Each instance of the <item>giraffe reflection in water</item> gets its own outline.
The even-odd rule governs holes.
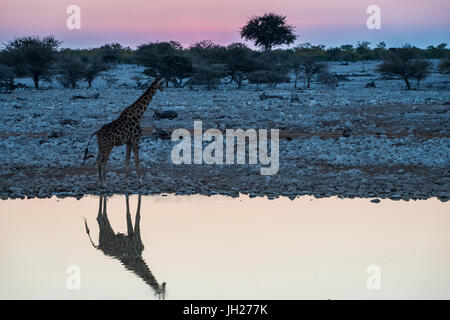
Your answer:
[[[99,229],[99,236],[98,245],[95,245],[90,235],[90,231],[86,219],[85,222],[86,231],[93,246],[102,251],[105,255],[117,259],[123,264],[125,268],[133,272],[154,290],[159,299],[165,299],[165,291],[166,283],[164,282],[160,285],[153,275],[144,259],[142,257],[144,246],[141,239],[140,230],[140,221],[141,195],[138,196],[138,202],[135,220],[134,229],[132,223],[129,202],[129,196],[126,194],[126,214],[127,234],[119,233],[115,233],[110,224],[107,214],[107,197],[100,195],[99,202],[99,206],[97,218]]]

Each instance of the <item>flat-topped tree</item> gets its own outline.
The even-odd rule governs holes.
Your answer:
[[[256,65],[254,55],[252,51],[244,44],[240,43],[231,43],[226,49],[224,60],[227,76],[231,82],[235,82],[240,89],[243,82],[247,77],[249,73],[256,70]]]
[[[3,55],[4,63],[14,68],[17,76],[30,76],[33,80],[35,88],[39,89],[39,81],[50,74],[54,63],[56,59],[57,48],[63,43],[57,40],[52,36],[42,38],[35,36],[28,36],[26,37],[18,38],[6,44]]]
[[[307,85],[308,89],[314,76],[321,73],[325,71],[326,65],[320,61],[325,60],[325,56],[324,45],[320,45],[314,46],[309,43],[305,43],[298,46],[291,51],[288,59],[290,67],[294,74],[294,85],[297,89],[297,83],[299,75],[303,73],[305,82]]]
[[[407,91],[411,89],[409,79],[414,78],[418,80],[418,82],[428,76],[430,72],[431,65],[428,61],[416,59],[417,49],[409,45],[405,45],[400,48],[390,48],[383,57],[383,62],[378,66],[377,71],[381,73],[381,74],[398,76],[405,81]]]
[[[252,17],[241,30],[240,34],[242,38],[254,42],[256,46],[263,48],[266,52],[271,50],[274,47],[282,45],[288,45],[294,43],[297,37],[294,33],[294,27],[286,23],[286,16],[281,15],[274,13],[267,13],[259,17]]]
[[[183,80],[191,76],[193,72],[193,69],[191,61],[189,57],[187,57],[180,43],[173,41],[168,42],[156,42],[143,44],[138,47],[135,56],[135,60],[137,63],[146,67],[144,73],[149,76],[153,76],[162,75],[167,81],[167,85],[169,81],[176,87],[181,87],[183,84]]]

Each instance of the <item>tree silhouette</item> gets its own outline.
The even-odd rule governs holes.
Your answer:
[[[431,65],[429,62],[415,59],[417,49],[409,45],[405,45],[400,48],[392,48],[384,55],[383,62],[377,69],[378,72],[387,75],[395,75],[401,77],[405,82],[407,90],[411,89],[409,78],[416,78],[419,82],[429,74]]]
[[[271,50],[273,47],[285,44],[287,45],[291,44],[295,41],[296,37],[294,33],[294,27],[286,23],[286,16],[281,15],[274,13],[267,13],[259,17],[252,17],[241,30],[240,34],[242,38],[254,42],[256,46],[264,48],[266,52]]]
[[[243,82],[246,78],[248,74],[256,69],[256,65],[254,59],[252,51],[248,47],[241,43],[233,43],[228,46],[226,52],[224,60],[227,74],[231,82],[235,82],[240,89]]]
[[[6,44],[4,52],[4,58],[7,64],[15,69],[15,73],[19,76],[28,76],[32,77],[36,89],[39,89],[39,81],[44,77],[48,75],[56,58],[57,49],[61,43],[52,36],[41,38],[34,36],[28,36],[26,37],[18,38]]]
[[[176,87],[181,87],[184,79],[191,76],[193,72],[192,62],[190,58],[186,56],[181,45],[177,42],[172,41],[170,42],[164,42],[150,43],[139,46],[136,55],[136,61],[147,68],[144,73],[150,76],[155,76],[160,75],[170,82]]]

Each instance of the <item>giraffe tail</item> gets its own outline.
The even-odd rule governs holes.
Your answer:
[[[83,162],[84,162],[89,158],[93,157],[94,156],[89,156],[88,158],[88,150],[89,144],[91,140],[94,135],[97,135],[98,131],[97,131],[93,133],[90,137],[87,144],[84,155],[84,159]]]

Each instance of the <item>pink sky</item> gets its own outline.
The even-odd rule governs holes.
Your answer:
[[[392,46],[410,43],[421,47],[442,42],[450,43],[450,20],[448,16],[450,9],[450,1],[446,0],[278,0],[136,0],[117,1],[95,0],[0,0],[0,41],[4,42],[23,35],[46,35],[51,34],[64,41],[64,46],[73,47],[91,47],[114,41],[133,47],[141,43],[152,41],[176,40],[185,45],[204,39],[209,39],[224,44],[240,41],[239,30],[249,17],[271,11],[287,15],[289,23],[296,27],[296,33],[301,36],[296,43],[310,42],[315,44],[322,43],[328,46],[333,46],[365,40],[375,43],[383,41]],[[368,30],[366,26],[366,8],[372,4],[377,4],[381,9],[382,30]],[[72,4],[78,5],[81,9],[81,30],[67,30],[66,25],[66,7]]]

